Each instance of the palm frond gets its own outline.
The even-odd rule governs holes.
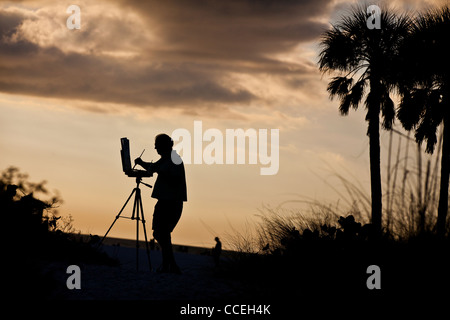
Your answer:
[[[353,79],[345,77],[334,77],[330,82],[328,85],[327,90],[330,94],[330,98],[332,99],[333,97],[337,95],[337,96],[341,97],[348,94],[349,91],[349,87],[352,85]]]
[[[437,137],[436,130],[437,132],[437,127],[432,124],[429,117],[424,117],[422,119],[417,127],[416,131],[415,136],[416,141],[420,144],[425,140],[427,141],[426,148],[426,152],[430,154],[434,152],[434,148],[437,141]]]
[[[424,106],[427,99],[427,94],[425,90],[416,89],[411,91],[405,91],[402,96],[401,102],[397,111],[397,116],[401,123],[404,128],[409,131],[415,127],[419,122],[421,118],[424,111]]]
[[[340,114],[343,115],[348,115],[349,110],[351,102],[351,96],[349,93],[341,98],[341,102],[339,108]]]
[[[367,110],[367,112],[365,120],[368,121],[378,116],[380,111],[380,94],[374,90],[371,90],[368,94],[365,101],[365,105]]]
[[[341,114],[347,114],[350,107],[357,109],[363,98],[370,78],[379,79],[374,81],[384,84],[386,93],[379,92],[369,97],[370,93],[375,88],[369,88],[369,94],[366,99],[366,106],[370,111],[367,116],[376,115],[373,113],[382,111],[384,119],[383,128],[391,128],[395,115],[394,103],[390,98],[388,92],[392,90],[397,82],[394,65],[397,61],[395,59],[401,47],[399,43],[408,35],[410,26],[410,16],[406,14],[401,15],[391,9],[383,7],[381,17],[382,28],[379,30],[367,28],[367,5],[357,5],[351,7],[350,12],[344,16],[327,31],[323,35],[321,39],[322,50],[319,55],[319,68],[322,73],[336,71],[345,77],[333,77],[327,88],[331,99],[336,95],[340,97],[340,103],[339,110]],[[356,83],[351,87],[352,83],[349,78],[357,78]]]
[[[383,115],[383,121],[382,125],[384,129],[389,130],[391,129],[395,118],[395,108],[394,103],[391,98],[390,98],[388,93],[386,93],[383,98],[381,105],[382,117]]]
[[[430,114],[430,118],[433,123],[437,126],[439,125],[444,118],[445,111],[445,107],[443,103],[442,95],[441,90],[437,89],[433,90],[432,89],[428,96],[427,108],[426,109]]]
[[[319,54],[319,70],[322,72],[329,72],[334,70],[347,71],[351,71],[356,60],[354,56],[352,42],[343,32],[334,26],[332,29],[325,32],[322,37],[321,42],[322,49]]]
[[[363,77],[352,87],[350,95],[350,103],[351,107],[355,110],[357,110],[358,106],[361,101],[364,94],[364,90],[366,85],[367,80]]]

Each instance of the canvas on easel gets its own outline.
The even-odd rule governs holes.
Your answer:
[[[121,138],[121,145],[122,149],[120,150],[121,154],[122,164],[123,171],[126,173],[130,172],[132,170],[131,161],[129,144],[129,140],[125,137],[123,138]]]

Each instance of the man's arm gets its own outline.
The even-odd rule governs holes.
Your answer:
[[[136,159],[135,160],[135,164],[140,165],[142,167],[147,171],[152,173],[156,172],[155,167],[153,162],[146,162],[141,159],[142,158],[138,158]]]

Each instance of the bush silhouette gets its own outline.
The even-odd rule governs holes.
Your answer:
[[[117,264],[117,262],[87,243],[80,241],[73,237],[72,217],[65,218],[59,215],[57,211],[58,206],[62,201],[59,196],[51,195],[44,186],[46,182],[36,183],[28,183],[28,175],[22,174],[16,167],[10,167],[2,172],[0,183],[0,208],[3,230],[6,241],[8,275],[12,281],[10,291],[11,295],[45,298],[54,289],[56,282],[47,274],[45,266],[56,261],[72,264],[88,263],[105,264]],[[41,200],[36,197],[35,193],[47,195],[47,199]]]

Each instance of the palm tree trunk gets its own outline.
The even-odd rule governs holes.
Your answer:
[[[379,125],[379,112],[373,112],[371,117],[369,120],[369,126],[368,130],[369,138],[370,165],[371,185],[372,223],[374,230],[374,234],[377,238],[381,234],[382,216],[382,191],[381,180],[380,157],[380,148]]]
[[[440,194],[438,210],[437,225],[437,234],[440,236],[444,236],[446,229],[446,219],[448,211],[448,198],[449,180],[450,158],[450,112],[446,111],[444,118],[443,129],[443,142],[442,151],[441,166],[440,189]]]
[[[379,120],[381,108],[381,85],[377,76],[372,75],[370,82],[370,91],[368,99],[368,111],[366,119],[369,123],[368,125],[369,147],[370,165],[371,187],[371,191],[372,221],[371,221],[373,228],[375,238],[379,238],[381,234],[382,218],[382,189],[381,180],[380,157],[380,120]]]

